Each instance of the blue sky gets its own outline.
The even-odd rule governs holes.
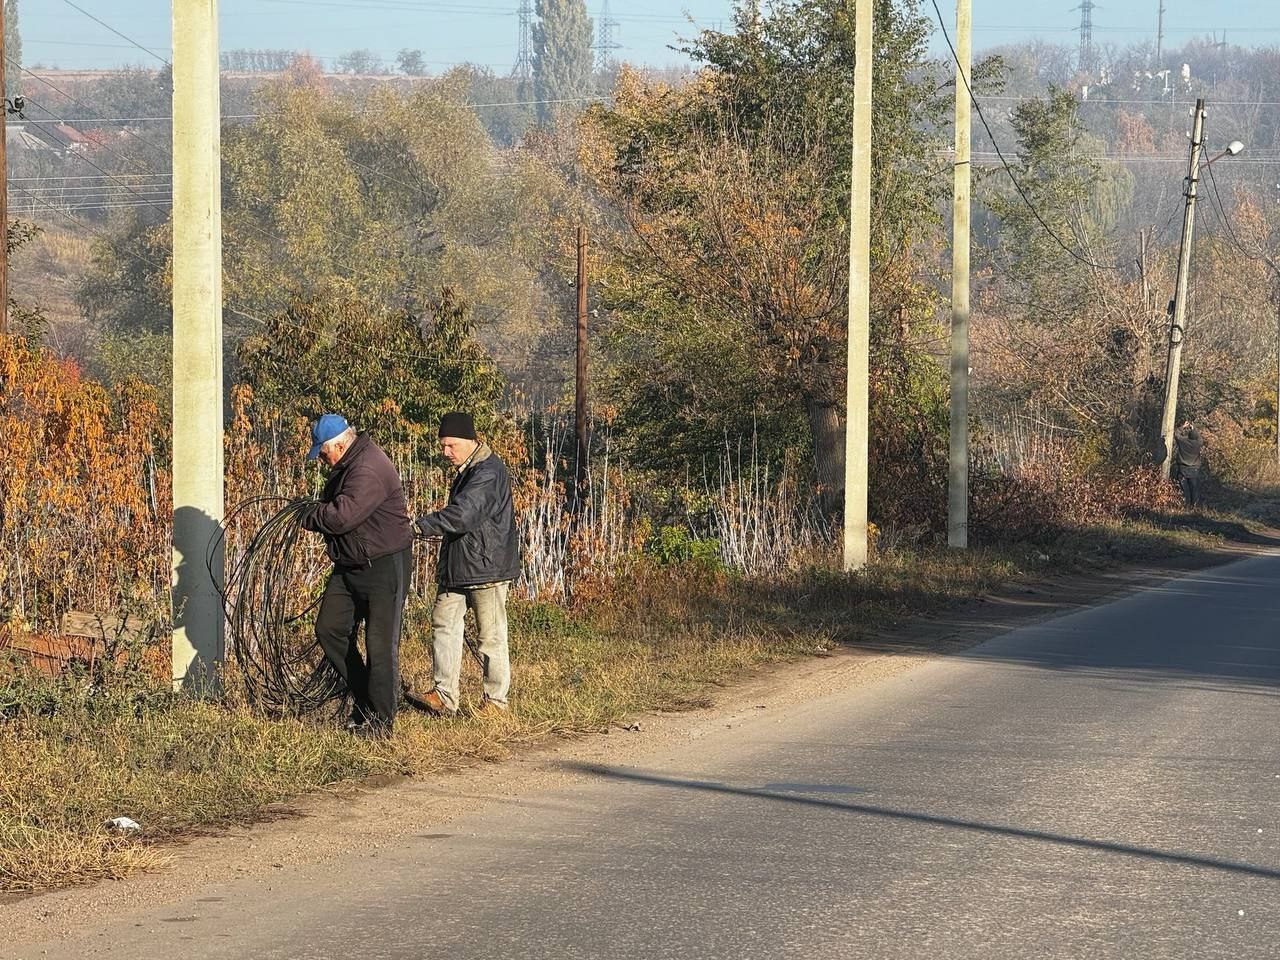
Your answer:
[[[354,48],[368,48],[389,59],[402,47],[422,49],[434,72],[452,63],[470,61],[508,70],[516,57],[516,0],[220,0],[222,49],[242,47],[305,49],[320,57],[335,57]],[[156,62],[61,0],[20,0],[25,63],[67,67],[91,67]],[[660,66],[681,61],[668,47],[681,35],[729,21],[730,0],[609,0],[620,25],[621,58]],[[1280,3],[1273,0],[1165,0],[1167,45],[1225,30],[1228,42],[1249,45],[1280,45]],[[977,49],[1037,35],[1051,42],[1075,44],[1080,14],[1070,9],[1079,0],[973,0]],[[73,0],[80,7],[158,53],[168,56],[170,5],[162,0]],[[1094,10],[1094,43],[1126,44],[1154,37],[1157,0],[1110,0]],[[955,0],[939,0],[950,26]],[[587,0],[592,15],[598,14],[605,0]]]

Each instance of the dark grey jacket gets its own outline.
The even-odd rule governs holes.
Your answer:
[[[419,518],[418,527],[422,536],[441,536],[443,540],[438,568],[440,585],[451,588],[463,588],[516,580],[520,573],[520,552],[509,473],[502,461],[487,445],[482,445],[452,481],[447,507]]]
[[[412,545],[413,535],[400,478],[389,458],[365,433],[361,433],[339,462],[333,467],[320,497],[321,504],[302,521],[303,528],[324,534],[330,559],[340,567],[364,567],[374,560],[405,550]]]
[[[1177,429],[1174,434],[1175,442],[1175,465],[1183,473],[1189,475],[1198,474],[1204,464],[1202,459],[1204,443],[1202,434],[1193,426],[1186,429]]]

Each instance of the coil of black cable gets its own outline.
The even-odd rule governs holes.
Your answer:
[[[327,565],[318,551],[319,541],[301,527],[303,519],[317,504],[316,500],[261,497],[245,501],[230,511],[209,547],[207,560],[212,574],[219,548],[226,547],[227,531],[235,531],[225,562],[226,578],[222,594],[229,644],[250,702],[267,713],[301,716],[329,709],[346,693],[344,684],[315,639],[313,625],[321,594],[321,576]],[[273,513],[255,528],[253,523],[273,508]]]

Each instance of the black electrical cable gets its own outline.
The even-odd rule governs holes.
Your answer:
[[[228,639],[250,700],[265,711],[297,717],[331,708],[345,693],[345,685],[315,639],[312,616],[321,599],[315,584],[315,552],[303,537],[302,519],[318,504],[315,500],[262,497],[248,500],[234,508],[209,543],[206,560],[215,584],[214,565],[220,548],[224,547],[227,530],[247,528],[270,506],[283,503],[226,562],[226,581],[221,593],[228,629]]]
[[[1001,149],[969,82],[967,71],[962,68],[957,70],[979,120],[986,132],[1004,169],[1016,191],[1035,219],[1053,241],[1075,260],[1093,269],[1119,271],[1123,267],[1101,263],[1081,254],[1070,246],[1044,218],[1017,177]],[[959,58],[948,32],[937,0],[931,0],[940,29],[957,67],[961,67]]]

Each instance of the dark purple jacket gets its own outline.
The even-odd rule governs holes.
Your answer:
[[[333,467],[320,497],[321,505],[303,520],[303,528],[324,534],[330,559],[339,567],[366,567],[372,561],[410,548],[413,538],[406,502],[398,473],[388,457],[365,433],[361,433],[339,462]]]

